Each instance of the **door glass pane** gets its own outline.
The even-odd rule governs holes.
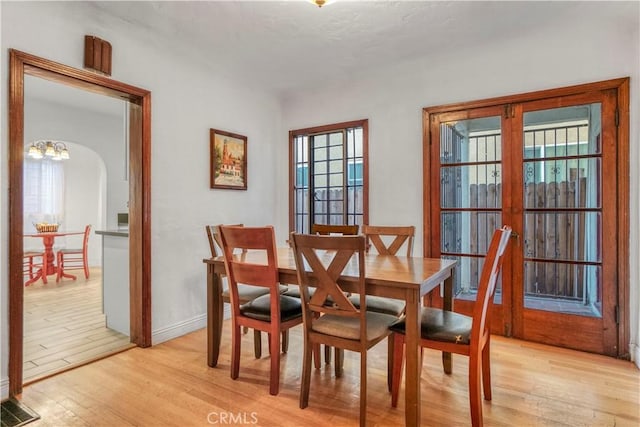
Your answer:
[[[444,208],[454,208],[485,207],[499,208],[501,205],[502,190],[501,177],[501,164],[491,163],[489,164],[474,164],[462,166],[441,167],[441,206]]]
[[[597,317],[601,317],[601,280],[602,204],[601,107],[600,103],[528,112],[524,113],[523,181],[524,213],[523,244],[525,271],[523,282],[526,308]]]
[[[480,118],[442,123],[440,127],[440,156],[441,160],[440,175],[441,237],[441,255],[459,260],[454,277],[456,298],[475,300],[477,291],[478,281],[488,246],[495,229],[501,227],[502,191],[501,116]],[[499,289],[494,303],[500,303]]]
[[[484,257],[456,256],[444,256],[443,258],[456,260],[456,275],[454,278],[454,294],[456,299],[475,300],[477,292],[478,284],[482,269],[484,265]],[[501,304],[502,275],[499,275],[496,287],[496,291],[494,297],[494,304]]]

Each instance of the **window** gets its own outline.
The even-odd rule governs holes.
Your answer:
[[[367,156],[368,120],[358,121],[290,131],[290,178],[291,182],[290,207],[290,229],[302,233],[309,233],[311,224],[364,224],[368,219],[368,186],[367,182],[368,166]]]
[[[41,222],[58,223],[62,221],[64,214],[64,165],[56,161],[24,159],[24,192],[23,196],[24,230],[31,230],[34,222]]]

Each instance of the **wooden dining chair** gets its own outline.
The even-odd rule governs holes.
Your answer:
[[[239,297],[241,303],[246,303],[258,297],[269,293],[269,289],[245,285],[238,285]],[[222,255],[220,239],[217,229],[220,225],[214,226],[209,225],[205,226],[212,258],[214,258]],[[261,334],[259,330],[254,330],[254,354],[256,359],[261,358]],[[230,300],[229,287],[223,290],[221,295],[223,302],[230,304]],[[220,311],[219,325],[222,325],[223,319],[223,312]],[[243,226],[243,224],[232,224],[232,226]]]
[[[56,255],[57,261],[57,268],[56,283],[63,277],[72,277],[75,281],[75,277],[69,275],[65,275],[65,271],[69,270],[80,269],[84,270],[85,279],[88,279],[90,274],[88,263],[88,242],[90,234],[91,226],[90,224],[85,227],[85,230],[83,236],[82,248],[64,249],[59,249]]]
[[[339,278],[347,267],[357,270],[356,285],[358,292],[362,295],[366,295],[365,270],[365,238],[361,236],[329,236],[309,235],[292,233],[291,241],[295,259],[298,281],[302,293],[304,328],[304,352],[301,389],[300,394],[300,408],[308,407],[312,352],[321,344],[360,353],[360,426],[366,426],[367,377],[367,351],[390,334],[389,326],[398,319],[389,315],[367,311],[366,297],[360,309],[352,304],[338,282]],[[330,306],[324,302],[329,298],[334,302]],[[315,288],[313,295],[308,291]]]
[[[23,277],[28,277],[23,286],[28,286],[30,285],[39,279],[42,278],[44,284],[47,284],[47,265],[46,256],[43,251],[28,251],[23,253]]]
[[[396,256],[404,246],[406,252],[402,254],[408,257],[413,256],[413,243],[415,232],[415,226],[380,226],[362,225],[362,232],[366,240],[366,251],[371,253],[373,249],[379,254],[385,256]],[[405,301],[385,297],[373,296],[367,297],[367,310],[392,315],[398,317],[404,316],[405,308]],[[388,388],[391,392],[392,383],[391,382],[393,366],[391,362],[394,350],[394,343],[391,337],[388,341],[388,373],[387,377],[388,381]],[[360,303],[360,295],[355,294],[350,297],[350,301],[357,307]]]
[[[310,233],[316,235],[338,235],[347,236],[358,235],[359,229],[359,225],[357,224],[350,225],[342,224],[323,224],[313,223],[310,228]],[[341,349],[337,349],[335,355],[335,373],[337,377],[340,377],[342,373],[342,367],[344,358],[344,354]],[[326,364],[330,364],[331,358],[331,346],[324,346],[324,356]],[[299,297],[299,292],[296,288],[298,287],[293,287],[293,290],[288,294],[293,295],[297,292]],[[309,292],[313,292],[312,288]]]
[[[362,233],[366,239],[366,250],[370,253],[372,246],[378,254],[383,255],[396,256],[400,250],[405,246],[407,251],[405,253],[408,258],[413,255],[413,243],[415,232],[415,226],[376,226],[362,225]],[[405,305],[404,301],[397,300],[383,297],[369,297],[367,303],[367,310],[374,311],[399,316],[403,314],[405,309]],[[352,295],[351,300],[354,305],[359,305],[359,295]]]
[[[471,418],[473,427],[483,426],[481,391],[480,387],[482,382],[485,400],[491,400],[490,347],[490,325],[492,308],[497,280],[501,270],[505,251],[511,236],[512,228],[506,225],[494,232],[484,263],[478,286],[477,297],[472,317],[436,308],[422,307],[420,346],[447,352],[469,356],[469,393]],[[404,344],[405,322],[401,321],[391,326],[394,347],[392,381],[392,406],[396,408],[404,359]]]
[[[270,381],[270,394],[277,395],[279,390],[281,333],[297,325],[302,323],[302,312],[300,299],[287,296],[282,294],[279,286],[277,254],[274,229],[270,226],[264,227],[243,227],[219,226],[219,232],[229,286],[232,317],[232,338],[231,379],[238,379],[239,373],[241,346],[241,328],[245,326],[252,329],[268,333],[271,358]],[[242,304],[239,293],[239,283],[268,289],[269,293]],[[265,264],[256,264],[247,261],[247,251],[261,251],[265,257]],[[234,250],[242,250],[241,254],[234,255]]]

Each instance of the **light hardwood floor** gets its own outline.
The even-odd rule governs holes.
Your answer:
[[[100,268],[91,268],[89,279],[85,279],[82,270],[70,272],[77,276],[77,280],[65,279],[55,284],[55,275],[49,276],[46,286],[41,279],[24,289],[24,324],[23,371],[24,383],[28,383],[53,374],[131,347],[128,337],[106,327],[105,317],[102,311],[102,282]]]
[[[345,352],[345,375],[336,381],[328,364],[312,372],[309,406],[303,410],[298,408],[301,366],[301,327],[291,329],[289,353],[283,357],[280,392],[277,397],[268,394],[269,357],[265,355],[260,361],[253,358],[252,334],[244,335],[239,379],[233,381],[229,377],[230,339],[229,321],[225,321],[219,367],[209,368],[206,364],[206,330],[201,330],[147,349],[135,348],[30,385],[24,389],[21,399],[43,417],[32,426],[196,426],[219,425],[302,426],[358,426],[359,396],[359,361],[357,353]],[[640,372],[631,362],[495,336],[492,342],[493,400],[483,404],[485,426],[640,426]],[[422,426],[470,426],[467,378],[467,357],[454,355],[454,374],[443,374],[439,352],[426,350],[422,375]],[[403,395],[397,409],[392,408],[386,382],[386,343],[382,342],[368,353],[368,426],[404,425]]]

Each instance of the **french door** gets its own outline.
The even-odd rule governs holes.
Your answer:
[[[497,333],[533,341],[615,356],[624,354],[623,326],[619,326],[621,296],[625,295],[622,265],[628,261],[622,255],[620,240],[629,234],[621,233],[620,208],[624,209],[620,169],[625,170],[624,143],[620,142],[618,88],[583,85],[579,90],[516,96],[470,105],[425,109],[425,124],[428,128],[425,149],[425,254],[457,259],[458,265],[455,276],[456,311],[470,314],[475,301],[477,284],[489,241],[494,230],[504,224],[513,226],[513,237],[494,300],[492,331]]]

